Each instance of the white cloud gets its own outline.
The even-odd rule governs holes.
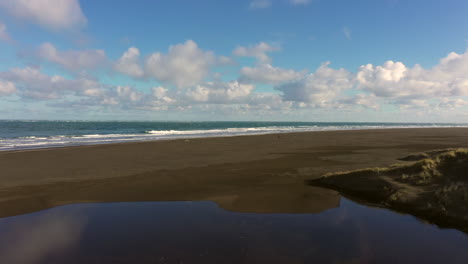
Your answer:
[[[411,105],[422,106],[428,104],[423,100],[439,100],[445,98],[467,96],[468,92],[468,53],[460,54],[452,52],[446,57],[440,60],[439,64],[430,69],[425,69],[419,65],[409,68],[401,62],[386,61],[382,66],[374,66],[371,64],[361,66],[355,77],[360,88],[377,96],[386,98],[393,103],[405,105]]]
[[[156,53],[151,54],[146,60],[145,65],[145,75],[167,83],[173,84],[180,88],[193,86],[201,82],[209,73],[212,66],[216,64],[218,60],[213,52],[201,50],[195,42],[191,40],[184,42],[186,43],[170,46],[168,54]]]
[[[118,72],[128,75],[135,78],[140,78],[144,76],[144,72],[141,66],[140,56],[140,52],[138,48],[134,47],[130,47],[119,59],[114,65],[114,69]]]
[[[163,87],[153,87],[150,93],[144,93],[130,86],[114,86],[101,84],[98,81],[84,78],[68,79],[58,75],[48,75],[41,72],[39,68],[25,67],[27,68],[14,68],[8,71],[0,72],[0,95],[4,96],[16,93],[20,97],[36,100],[44,100],[51,101],[51,105],[58,107],[86,107],[90,106],[115,107],[126,109],[141,109],[166,110],[170,107],[179,108],[189,108],[195,105],[226,104],[244,104],[255,103],[251,96],[255,86],[248,84],[243,84],[236,81],[230,82],[209,82],[188,88],[170,90]]]
[[[432,107],[436,108],[454,110],[454,109],[462,107],[468,105],[468,101],[461,99],[460,98],[456,99],[443,98]]]
[[[142,78],[146,79],[150,78],[181,88],[192,87],[203,82],[205,78],[211,74],[210,69],[215,66],[228,65],[233,63],[231,58],[223,56],[216,56],[213,52],[201,50],[193,40],[187,40],[186,42],[176,45],[170,46],[167,55],[160,52],[153,53],[142,60],[139,49],[135,47],[130,47],[114,64],[113,69],[117,72],[136,78]]]
[[[364,88],[374,93],[378,96],[385,97],[391,97],[398,93],[402,94],[411,92],[408,90],[402,90],[397,83],[403,78],[404,74],[407,70],[406,66],[400,62],[386,61],[383,66],[377,66],[375,67],[371,64],[361,66],[357,74],[357,79],[360,85]]]
[[[154,87],[151,89],[153,98],[153,102],[157,102],[159,104],[170,104],[175,102],[176,100],[173,98],[171,96],[168,89],[160,86],[158,87]]]
[[[10,42],[11,40],[11,38],[8,32],[7,27],[6,25],[0,22],[0,40],[7,42]]]
[[[270,60],[266,53],[275,49],[271,46],[263,43],[248,47],[238,47],[234,53],[239,56],[251,56],[258,59],[258,63],[253,67],[241,67],[238,81],[225,82],[211,76],[215,81],[207,81],[211,68],[223,62],[229,63],[229,57],[215,56],[212,52],[201,50],[193,40],[170,47],[167,54],[153,53],[145,59],[140,57],[140,51],[134,47],[129,48],[113,65],[114,70],[136,78],[155,79],[170,85],[166,87],[154,87],[148,92],[144,92],[132,86],[105,85],[96,80],[77,75],[72,80],[58,75],[47,75],[36,67],[14,68],[0,73],[0,96],[15,95],[33,100],[47,100],[56,106],[70,106],[153,110],[210,109],[228,109],[242,112],[279,111],[299,110],[309,108],[334,108],[341,111],[369,109],[385,109],[384,105],[395,105],[408,111],[423,111],[420,109],[465,109],[468,105],[468,52],[462,54],[450,53],[432,68],[424,68],[418,64],[410,68],[401,62],[388,61],[381,65],[364,64],[354,73],[341,69],[330,68],[328,62],[324,63],[314,72],[309,73],[276,67],[266,62]],[[52,44],[46,43],[39,49],[42,58],[71,70],[90,69],[106,56],[103,51],[101,59],[91,58],[96,50],[80,51],[59,51]],[[256,93],[254,83],[272,84],[277,91],[269,93]]]
[[[283,93],[284,100],[289,101],[301,102],[308,103],[316,107],[329,105],[334,102],[335,99],[340,96],[342,92],[348,89],[351,89],[353,85],[353,77],[351,73],[344,69],[333,69],[328,67],[329,61],[321,65],[315,72],[307,75],[302,79],[281,85],[275,88]]]
[[[166,110],[170,107],[184,109],[197,105],[226,104],[256,104],[252,94],[255,87],[249,84],[243,84],[236,81],[230,82],[208,82],[188,88],[170,90],[163,87],[153,87],[149,93],[144,93],[131,86],[117,86],[105,85],[94,80],[84,78],[68,79],[58,75],[48,75],[41,72],[39,68],[25,67],[27,68],[14,68],[8,71],[0,72],[0,95],[4,96],[16,93],[20,97],[36,100],[44,100],[51,101],[50,105],[58,107],[88,107],[92,106],[111,107],[116,107],[124,109],[137,109]]]
[[[139,92],[128,86],[117,86],[116,89],[117,96],[120,98],[123,98],[131,102],[136,102],[142,99],[145,96],[140,92]]]
[[[351,36],[352,32],[348,27],[343,27],[342,31],[344,35],[346,38],[346,39],[351,40]]]
[[[173,106],[177,107],[175,104],[177,103],[176,99],[172,97],[171,93],[170,93],[169,89],[165,88],[161,86],[157,86],[159,87],[155,87],[151,88],[151,95],[147,96],[145,104],[142,106],[140,106],[140,109],[146,109],[156,111],[167,110],[171,107]]]
[[[237,81],[231,82],[209,82],[205,84],[196,86],[187,90],[185,94],[186,99],[193,102],[214,103],[238,103],[247,98],[251,94],[255,87],[249,84],[242,84]]]
[[[245,47],[246,46],[240,46],[236,48],[233,52],[234,55],[238,56],[249,57],[253,57],[257,59],[259,64],[266,64],[271,63],[271,58],[266,54],[269,52],[276,51],[280,50],[280,48],[268,44],[264,42],[263,42],[258,43],[258,44]]]
[[[293,105],[293,103],[289,101],[284,101],[282,97],[278,94],[274,93],[252,93],[249,99],[247,107],[250,109],[258,109],[270,111],[282,111],[290,109]]]
[[[357,94],[357,95],[350,97],[338,100],[337,101],[335,107],[338,108],[342,108],[353,109],[357,107],[355,106],[361,106],[366,108],[375,109],[380,109],[380,102],[379,104],[378,99],[375,95],[369,94]]]
[[[43,43],[36,52],[36,56],[44,60],[54,63],[58,64],[66,69],[74,72],[79,71],[90,69],[95,69],[105,64],[107,60],[104,50],[77,50],[59,51],[53,44],[49,43]]]
[[[273,84],[278,84],[295,80],[300,78],[305,75],[305,72],[298,72],[294,70],[290,69],[286,69],[275,67],[269,64],[264,64],[257,67],[243,67],[240,71],[241,75],[240,80],[250,82],[255,82]]]
[[[96,81],[82,78],[76,79],[67,79],[58,75],[50,76],[43,73],[37,68],[27,67],[25,68],[14,68],[5,72],[0,72],[0,78],[8,81],[14,83],[19,95],[39,100],[49,100],[62,98],[64,95],[72,93],[82,93],[90,89],[96,89],[100,86]]]
[[[272,84],[279,84],[292,81],[301,78],[306,72],[298,72],[294,70],[275,67],[270,64],[272,60],[267,53],[280,50],[278,46],[271,45],[264,42],[261,42],[257,44],[248,46],[238,46],[233,52],[234,56],[249,57],[253,57],[257,59],[257,66],[253,67],[242,67],[240,70],[240,75],[239,80],[242,82],[248,82]]]
[[[95,106],[114,107],[126,109],[133,108],[138,108],[145,105],[150,99],[151,95],[143,93],[133,87],[129,86],[108,86],[100,84],[98,86],[88,89],[76,94],[80,99],[70,103],[70,105],[82,106]]]
[[[39,25],[48,29],[59,31],[60,30],[71,30],[83,27],[87,23],[87,19],[83,14],[78,0],[0,0],[0,7],[7,11],[11,15],[16,17]]]
[[[0,80],[0,96],[5,96],[13,94],[16,92],[16,88],[14,84],[15,83],[13,83],[9,81],[4,81]]]
[[[252,0],[250,3],[249,7],[252,9],[262,9],[270,7],[272,3],[272,0]]]

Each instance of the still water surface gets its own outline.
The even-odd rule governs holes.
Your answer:
[[[67,263],[468,263],[468,235],[462,232],[450,229],[440,229],[433,225],[426,224],[411,216],[398,214],[389,210],[367,207],[342,198],[339,207],[315,214],[271,214],[241,213],[226,211],[212,202],[150,202],[77,204],[62,206],[39,212],[0,219],[0,263],[42,264]]]

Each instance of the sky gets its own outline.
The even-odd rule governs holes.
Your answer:
[[[81,120],[266,121],[375,122],[445,122],[468,123],[468,1],[462,0],[160,0],[123,0],[107,1],[77,0],[0,0],[0,119]]]

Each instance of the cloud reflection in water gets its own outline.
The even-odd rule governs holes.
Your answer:
[[[0,219],[0,231],[2,234],[0,238],[0,263],[5,263],[14,264],[18,263],[25,264],[32,264],[43,263],[49,258],[56,258],[73,250],[78,244],[83,230],[87,223],[87,219],[76,212],[70,212],[57,210],[52,212],[31,214],[27,217],[21,216]]]

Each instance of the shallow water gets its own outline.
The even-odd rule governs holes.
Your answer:
[[[222,209],[212,202],[148,202],[77,204],[58,207],[39,212],[0,219],[0,263],[21,264],[56,263],[468,263],[468,234],[450,229],[440,229],[433,225],[426,224],[411,216],[398,214],[388,210],[363,206],[342,198],[339,207],[315,214],[278,214],[236,213]]]

